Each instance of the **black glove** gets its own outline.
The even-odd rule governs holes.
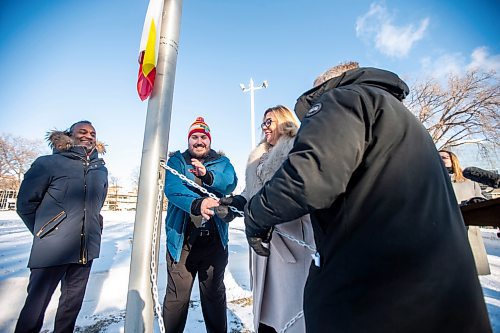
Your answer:
[[[272,236],[273,228],[262,228],[257,226],[246,213],[244,218],[245,226],[245,232],[248,243],[250,247],[254,250],[256,254],[267,257],[271,254],[268,248],[264,247],[263,243],[269,243]]]
[[[270,240],[273,228],[271,228],[266,231],[268,232],[266,236],[263,236],[268,238],[268,242],[267,240],[266,242],[264,238],[256,237],[251,237],[247,236],[247,241],[249,245],[254,251],[257,255],[263,256],[268,258],[270,254],[270,250],[263,245],[263,243],[268,243]]]
[[[244,197],[240,195],[238,195],[234,196],[224,197],[219,200],[220,204],[226,206],[231,206],[242,212],[243,212],[247,201]],[[242,217],[243,215],[238,213],[234,213],[237,217]]]
[[[227,223],[231,222],[234,218],[238,217],[242,217],[243,215],[232,211],[228,206],[232,206],[237,209],[243,212],[246,203],[246,199],[243,196],[237,195],[236,196],[224,197],[219,200],[220,206],[216,207],[214,211],[217,216]]]
[[[474,197],[467,200],[465,200],[460,203],[460,207],[463,207],[472,204],[483,202],[488,200],[482,197]]]
[[[217,216],[225,222],[228,223],[232,221],[236,217],[240,215],[238,214],[237,214],[230,210],[228,206],[224,205],[220,205],[220,206],[215,207],[214,211]]]

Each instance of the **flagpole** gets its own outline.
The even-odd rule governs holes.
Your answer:
[[[138,195],[133,237],[126,311],[125,324],[125,333],[146,332],[154,332],[153,323],[153,312],[154,308],[150,276],[150,263],[153,255],[151,251],[159,180],[163,179],[164,173],[159,164],[160,160],[166,159],[168,144],[178,48],[178,44],[182,9],[182,0],[164,0],[156,76],[153,91],[148,103],[140,171]],[[158,254],[159,232],[156,241]],[[161,224],[161,216],[157,223],[159,228]]]

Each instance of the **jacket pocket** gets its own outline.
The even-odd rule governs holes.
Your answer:
[[[63,210],[43,225],[40,229],[36,234],[37,237],[42,238],[44,237],[58,227],[58,226],[66,217],[67,213]]]

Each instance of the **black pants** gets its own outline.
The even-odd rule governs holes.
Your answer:
[[[262,323],[259,323],[258,329],[258,333],[276,333],[277,331],[272,327],[266,325]]]
[[[198,275],[202,311],[206,328],[208,333],[227,333],[227,322],[226,297],[224,281],[224,272],[228,262],[228,250],[223,248],[216,230],[207,236],[198,236],[192,245],[185,242],[179,262],[175,263],[167,252],[167,270],[168,276],[167,289],[163,305],[163,316],[166,333],[181,333],[184,329],[187,317],[190,297],[195,277]]]
[[[24,305],[22,309],[15,329],[15,333],[27,332],[31,333],[40,331],[41,330],[46,309],[55,290],[59,282],[61,282],[61,293],[55,319],[54,333],[73,332],[78,314],[81,308],[89,276],[91,270],[92,260],[85,265],[75,264],[69,264],[44,268],[37,268],[31,269],[31,273],[27,290],[28,294]]]

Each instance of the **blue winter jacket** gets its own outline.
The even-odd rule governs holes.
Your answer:
[[[190,219],[191,206],[194,200],[202,197],[193,187],[170,172],[166,170],[165,185],[164,193],[168,199],[168,204],[166,220],[167,250],[175,261],[179,262],[183,245],[186,227]],[[219,154],[212,150],[210,154],[216,154],[216,158],[205,162],[204,164],[208,172],[211,172],[213,176],[213,181],[212,185],[203,184],[203,187],[220,198],[231,193],[235,188],[237,183],[237,179],[235,171],[228,158]],[[186,163],[180,151],[176,151],[168,160],[167,165],[184,175],[189,179],[194,180],[195,176],[187,170],[193,168]],[[214,215],[215,222],[224,248],[228,245],[228,224],[220,219]]]

